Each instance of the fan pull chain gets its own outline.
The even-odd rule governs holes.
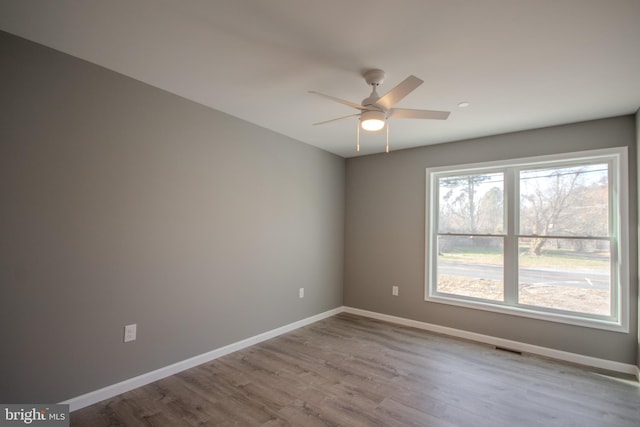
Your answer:
[[[360,120],[358,120],[357,123],[357,131],[356,148],[357,152],[361,151],[360,150]]]
[[[389,122],[390,121],[386,120],[386,153],[389,153]]]

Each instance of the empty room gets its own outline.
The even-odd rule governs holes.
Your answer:
[[[400,1],[212,0],[0,0],[0,319],[3,329],[0,351],[0,425],[149,426],[640,426],[640,355],[638,271],[638,142],[640,138],[640,0],[404,0]]]

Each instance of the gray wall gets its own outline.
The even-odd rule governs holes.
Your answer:
[[[341,158],[72,57],[0,32],[0,318],[3,332],[0,358],[0,402],[51,402],[62,401],[342,305],[345,161]],[[138,341],[123,344],[123,325],[138,323]],[[305,299],[298,299],[298,287],[306,287]]]
[[[347,159],[344,303],[348,306],[488,335],[630,364],[636,364],[637,327],[637,262],[631,266],[631,330],[628,334],[587,328],[525,318],[424,301],[425,231],[425,168],[430,167],[504,159],[617,146],[629,146],[630,200],[631,260],[637,260],[636,169],[635,127],[633,116],[621,117],[496,136],[356,158]],[[399,297],[391,296],[391,285],[399,285]]]

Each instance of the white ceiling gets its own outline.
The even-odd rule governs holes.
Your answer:
[[[448,121],[390,119],[391,150],[632,113],[640,107],[640,0],[316,0],[0,0],[0,29],[81,58],[325,150],[347,157],[385,151],[383,134],[363,134],[360,154],[355,151],[356,118],[315,127],[313,123],[358,112],[348,107],[308,93],[311,89],[358,103],[370,93],[360,73],[373,67],[385,70],[388,78],[378,91],[383,94],[412,73],[426,82],[403,100],[396,107],[453,111]],[[456,104],[467,100],[472,106],[462,109]]]

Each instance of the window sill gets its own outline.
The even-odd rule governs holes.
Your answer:
[[[467,301],[441,294],[436,295],[427,295],[424,301],[457,306],[479,310],[529,318],[596,329],[599,329],[622,333],[629,333],[628,325],[619,322],[600,319],[595,319],[574,315],[559,313],[544,312],[519,306],[507,306],[499,304],[493,304],[488,301]]]

